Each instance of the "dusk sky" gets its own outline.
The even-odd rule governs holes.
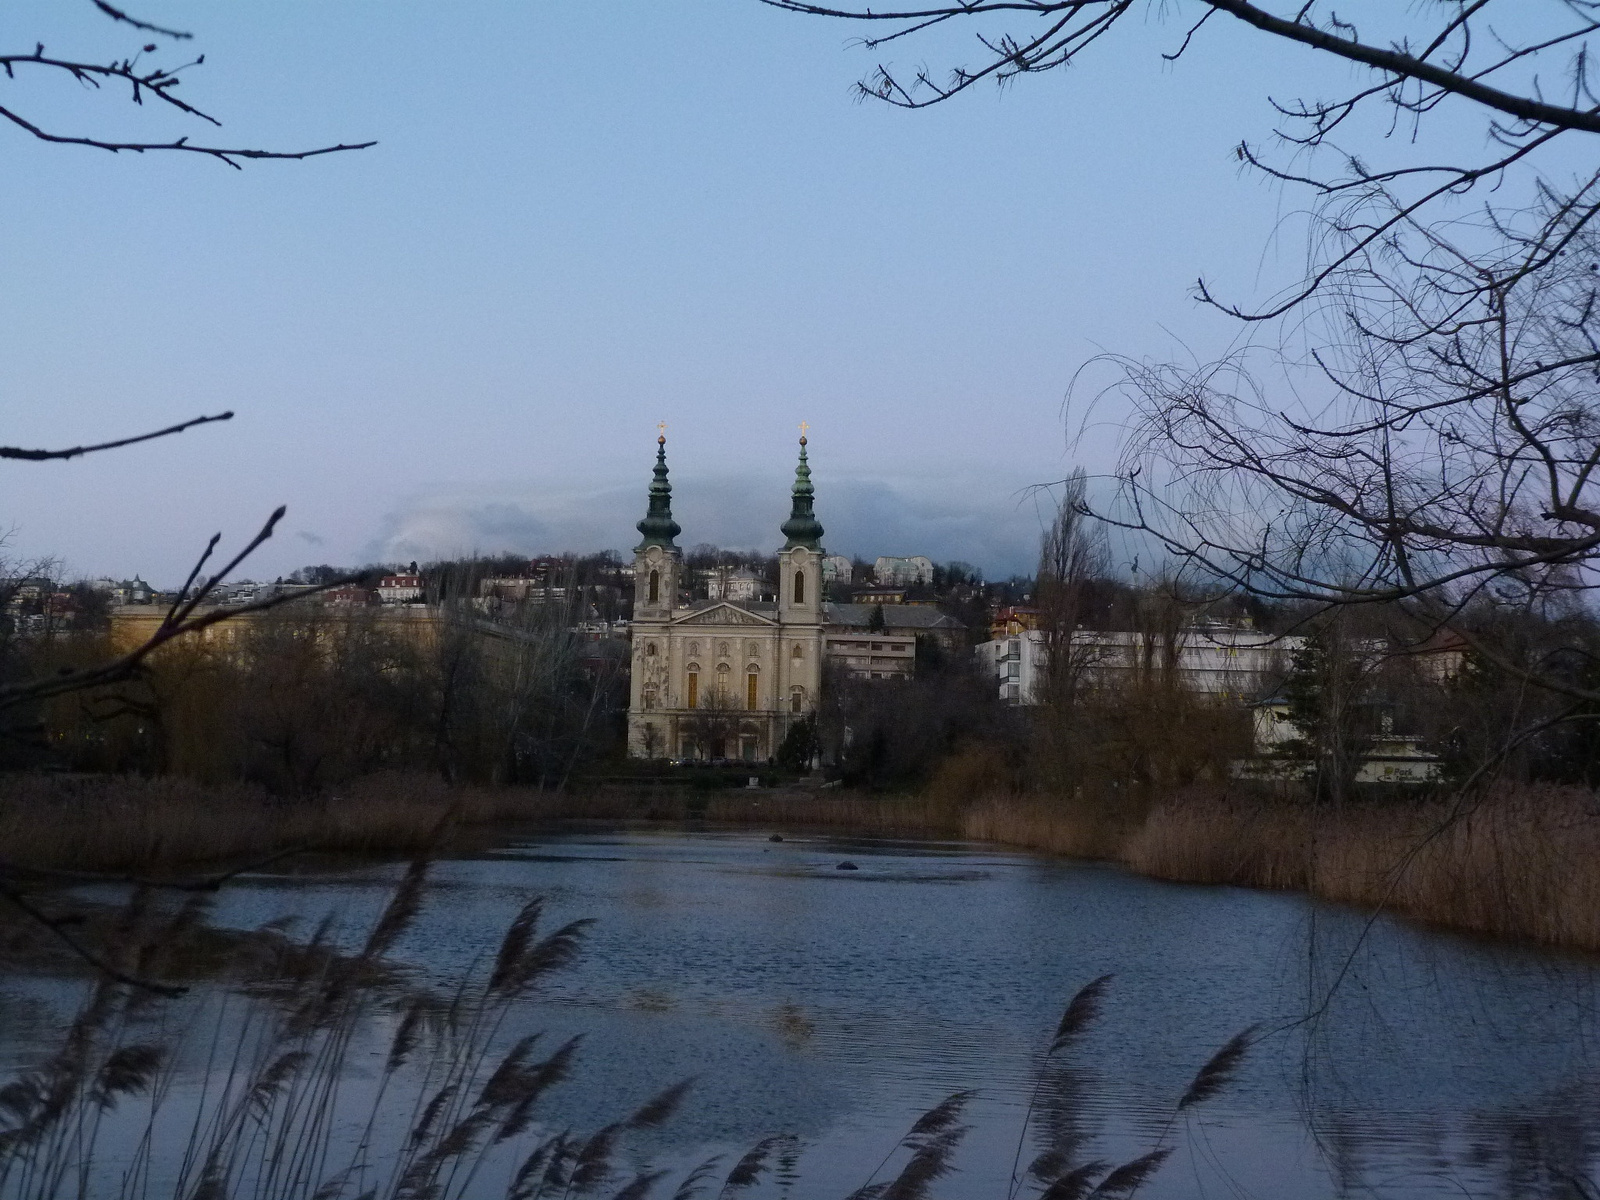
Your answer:
[[[1068,398],[1076,372],[1103,350],[1139,357],[1218,353],[1239,330],[1190,298],[1197,275],[1248,299],[1302,263],[1302,247],[1270,241],[1288,196],[1239,169],[1232,147],[1271,131],[1267,96],[1348,83],[1356,73],[1212,21],[1205,54],[1167,65],[1180,24],[1127,24],[1079,66],[912,113],[852,99],[850,85],[884,56],[851,45],[859,29],[738,0],[659,2],[196,4],[162,0],[141,15],[193,31],[207,62],[185,78],[184,95],[224,120],[220,132],[47,78],[4,82],[10,102],[64,132],[192,138],[279,149],[376,139],[369,151],[232,169],[207,159],[46,146],[7,126],[0,184],[0,376],[8,444],[64,447],[231,408],[236,420],[154,444],[68,463],[10,464],[0,474],[10,557],[59,556],[73,575],[133,575],[171,586],[212,531],[238,546],[280,502],[290,515],[246,573],[267,579],[304,564],[632,547],[660,420],[666,420],[681,540],[775,549],[792,473],[798,422],[809,421],[818,510],[831,552],[965,558],[995,576],[1032,569],[1042,514],[1028,486],[1111,466],[1117,412],[1068,452],[1094,373]],[[133,51],[140,42],[83,4],[53,0],[0,11],[3,42],[99,59]],[[955,64],[976,50],[967,31],[902,47],[900,63]]]

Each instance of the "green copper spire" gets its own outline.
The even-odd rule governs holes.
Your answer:
[[[825,532],[813,513],[814,489],[811,483],[806,451],[807,439],[803,434],[800,440],[799,460],[792,495],[792,506],[790,518],[782,524],[781,530],[787,537],[784,550],[801,547],[821,552],[820,540]]]
[[[649,488],[649,504],[647,515],[636,526],[643,536],[641,543],[635,548],[636,552],[653,545],[676,550],[673,539],[682,529],[673,519],[670,507],[671,489],[665,457],[665,438],[663,434],[658,437],[658,451],[653,480]]]

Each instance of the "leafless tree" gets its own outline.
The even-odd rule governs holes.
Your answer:
[[[1138,416],[1120,471],[1124,489],[1109,518],[1161,539],[1170,551],[1208,575],[1271,597],[1310,599],[1324,605],[1396,604],[1415,616],[1422,637],[1486,606],[1552,610],[1578,602],[1595,587],[1600,541],[1600,411],[1595,398],[1600,375],[1600,235],[1572,205],[1548,196],[1531,231],[1502,222],[1428,231],[1428,255],[1364,253],[1329,282],[1329,302],[1318,309],[1319,332],[1306,355],[1321,391],[1317,404],[1290,411],[1247,354],[1196,367],[1122,360],[1124,393]],[[1545,681],[1587,701],[1598,693],[1543,673]],[[1276,351],[1264,369],[1282,385],[1286,363]]]
[[[1591,52],[1600,28],[1600,4],[1590,0],[1429,0],[1413,5],[1200,0],[1157,6],[1126,0],[986,0],[883,11],[763,0],[785,10],[862,22],[868,49],[887,50],[932,29],[961,25],[977,31],[980,60],[941,77],[926,67],[903,73],[887,62],[859,85],[861,95],[912,109],[947,100],[988,79],[1002,84],[1077,61],[1149,9],[1180,18],[1169,59],[1202,52],[1220,25],[1243,25],[1286,53],[1299,49],[1356,63],[1366,76],[1344,93],[1275,103],[1277,147],[1239,144],[1239,160],[1289,187],[1310,190],[1306,271],[1291,286],[1252,305],[1219,299],[1202,280],[1198,298],[1256,326],[1245,350],[1198,366],[1117,356],[1118,393],[1132,401],[1135,422],[1120,468],[1119,502],[1096,513],[1152,538],[1201,575],[1268,596],[1337,604],[1401,604],[1424,636],[1478,604],[1569,604],[1592,588],[1600,522],[1592,481],[1600,464],[1600,331],[1595,308],[1600,272],[1600,173],[1589,137],[1600,132],[1600,109]],[[1483,642],[1499,668],[1539,679],[1584,705],[1600,701],[1600,692],[1540,662],[1515,661]],[[1432,154],[1440,113],[1482,122],[1482,150]]]
[[[1055,519],[1043,537],[1035,593],[1045,656],[1042,696],[1027,698],[1065,712],[1070,710],[1085,672],[1094,664],[1091,644],[1074,634],[1087,623],[1092,602],[1090,591],[1110,573],[1110,557],[1103,526],[1095,521],[1087,505],[1087,475],[1081,468],[1074,470],[1064,484]]]

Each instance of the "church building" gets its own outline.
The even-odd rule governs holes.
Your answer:
[[[682,530],[672,517],[664,435],[660,437],[647,515],[636,525],[643,538],[634,551],[634,596],[628,750],[635,757],[764,760],[776,753],[791,726],[817,710],[825,642],[822,530],[815,516],[805,437],[801,437],[790,515],[780,528],[786,539],[780,554],[776,601],[726,597],[679,605],[684,572],[682,551],[673,540]]]

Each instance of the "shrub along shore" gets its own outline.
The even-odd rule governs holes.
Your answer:
[[[570,794],[513,788],[449,787],[431,776],[375,775],[311,800],[283,800],[249,785],[209,786],[168,778],[12,775],[0,780],[0,858],[13,865],[146,873],[238,864],[294,847],[321,852],[393,854],[468,846],[505,822],[571,819],[702,821],[783,829],[816,827],[880,836],[965,838],[1056,854],[1116,861],[1148,876],[1174,881],[1297,890],[1454,929],[1575,949],[1600,950],[1600,796],[1586,789],[1541,785],[1502,785],[1463,805],[1446,799],[1350,805],[1338,811],[1204,788],[1181,789],[1135,818],[1119,821],[1059,798],[1007,795],[955,798],[943,788],[912,796],[787,789],[692,791],[683,788],[611,787]]]

